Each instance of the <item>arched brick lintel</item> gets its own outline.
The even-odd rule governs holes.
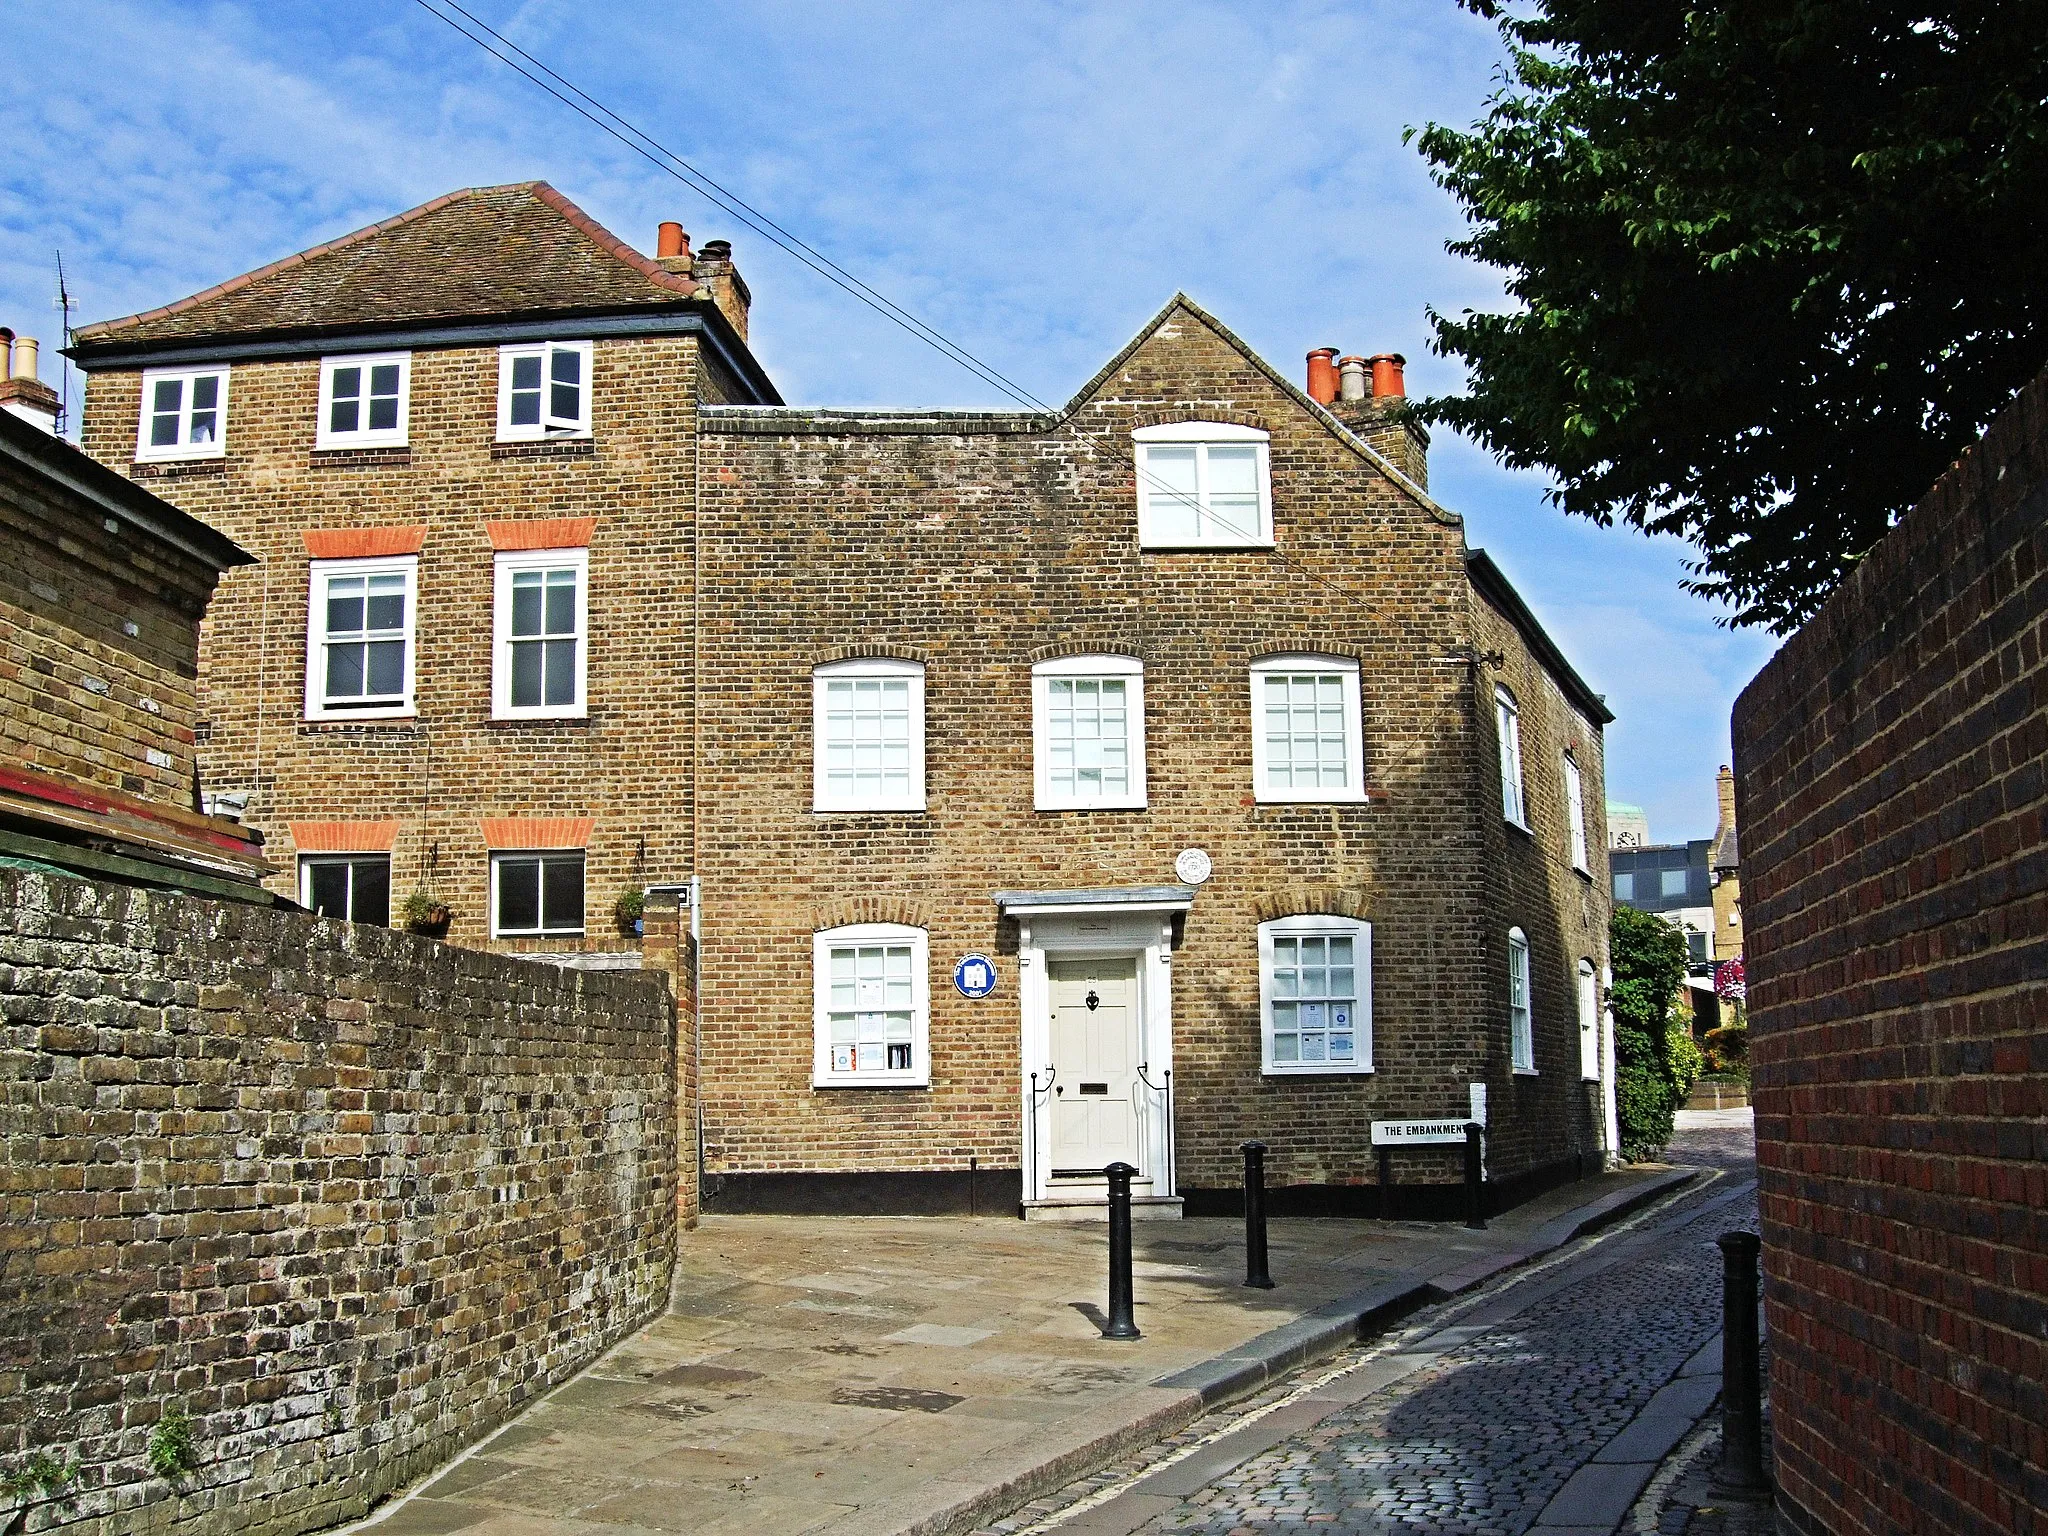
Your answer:
[[[1257,898],[1253,907],[1258,921],[1262,923],[1289,917],[1317,915],[1334,915],[1369,921],[1371,916],[1371,890],[1365,886],[1300,885],[1269,892]]]
[[[884,895],[867,895],[821,904],[811,910],[811,927],[814,932],[860,924],[890,923],[919,928],[929,928],[929,917],[922,903],[912,898]]]

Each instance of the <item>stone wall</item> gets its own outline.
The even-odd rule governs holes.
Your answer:
[[[1801,1533],[2014,1532],[2048,1527],[2048,659],[2048,375],[2034,382],[1740,697],[1734,727],[1777,1467],[1783,1518]]]
[[[79,1464],[74,1505],[36,1508],[29,1530],[291,1533],[354,1517],[574,1371],[665,1304],[673,1266],[675,1126],[671,1000],[657,975],[571,971],[437,944],[395,931],[0,870],[0,1466],[16,1467],[38,1448]],[[151,1431],[173,1406],[191,1418],[197,1466],[174,1486],[149,1470]]]

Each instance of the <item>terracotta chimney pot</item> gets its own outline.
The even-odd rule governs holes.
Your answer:
[[[657,258],[665,258],[689,256],[689,239],[682,225],[674,221],[664,221],[658,226]]]
[[[1390,398],[1401,398],[1405,396],[1404,378],[1405,358],[1399,354],[1377,354],[1366,360],[1371,370],[1372,396],[1375,400]]]
[[[1307,380],[1306,391],[1313,400],[1326,406],[1334,403],[1337,398],[1339,383],[1334,363],[1337,353],[1335,347],[1321,347],[1307,352]]]

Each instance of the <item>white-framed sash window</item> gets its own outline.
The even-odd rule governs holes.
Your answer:
[[[547,341],[501,346],[497,436],[501,442],[590,435],[591,428],[591,379],[594,347],[591,341]]]
[[[928,1053],[929,977],[928,936],[925,929],[879,922],[821,930],[814,935],[814,1086],[929,1086],[930,1077]]]
[[[491,853],[491,905],[493,938],[583,934],[585,925],[585,851],[581,849]]]
[[[1523,931],[1517,927],[1510,929],[1508,936],[1508,992],[1511,1044],[1511,1064],[1514,1072],[1534,1074],[1530,955],[1528,940]]]
[[[1273,1075],[1366,1072],[1373,1070],[1371,1031],[1371,925],[1365,921],[1336,915],[1303,915],[1259,924],[1263,1072]]]
[[[587,715],[588,627],[588,549],[501,551],[495,555],[493,714],[495,718],[575,718]]]
[[[135,459],[145,462],[213,458],[224,456],[230,371],[224,366],[148,369],[142,375],[141,410]]]
[[[1590,959],[1581,959],[1578,965],[1577,1003],[1581,1050],[1581,1071],[1583,1080],[1594,1081],[1601,1077],[1600,1050],[1600,1033],[1601,1017],[1597,974]]]
[[[316,915],[378,926],[390,926],[391,857],[382,853],[304,854],[299,859],[300,904]]]
[[[925,809],[924,746],[924,665],[891,658],[860,658],[818,666],[813,673],[814,810],[820,812],[857,811],[921,811]]]
[[[316,450],[404,446],[408,441],[410,353],[397,352],[322,358]]]
[[[1587,829],[1581,772],[1574,756],[1569,751],[1563,755],[1563,783],[1567,809],[1569,852],[1573,869],[1590,874]]]
[[[1142,547],[1175,549],[1268,547],[1273,543],[1270,485],[1269,433],[1235,424],[1192,421],[1139,428],[1134,432],[1140,543]]]
[[[1143,665],[1136,657],[1085,654],[1038,663],[1033,668],[1035,803],[1038,810],[1142,809],[1146,806]]]
[[[1528,828],[1519,723],[1519,708],[1512,694],[1505,688],[1496,688],[1496,723],[1504,817],[1506,821],[1524,830]]]
[[[305,714],[308,720],[360,719],[412,715],[415,711],[415,624],[417,556],[312,560],[310,567]]]
[[[1256,799],[1271,802],[1358,802],[1364,800],[1362,734],[1359,663],[1352,659],[1311,655],[1284,655],[1263,658],[1251,668],[1254,787]]]

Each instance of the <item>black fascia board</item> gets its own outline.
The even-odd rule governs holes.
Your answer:
[[[59,485],[103,511],[135,525],[156,538],[218,571],[256,563],[256,558],[210,525],[160,498],[127,477],[111,470],[64,440],[0,410],[0,454],[19,461],[36,474]]]
[[[1593,692],[1563,655],[1507,579],[1483,549],[1468,549],[1463,556],[1474,586],[1507,614],[1535,655],[1572,699],[1600,725],[1614,722],[1615,716],[1600,696]]]
[[[713,304],[689,301],[680,304],[618,310],[528,312],[453,321],[374,326],[332,326],[250,334],[222,339],[178,338],[125,347],[116,336],[77,343],[62,352],[86,371],[276,360],[327,355],[345,341],[351,350],[427,350],[557,339],[622,338],[700,334],[708,351],[756,397],[744,403],[780,406],[784,402],[770,379],[723,314]]]

